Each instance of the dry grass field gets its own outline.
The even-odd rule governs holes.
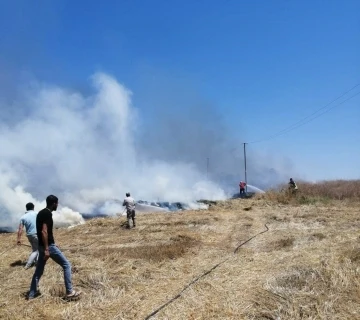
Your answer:
[[[287,185],[282,185],[276,190],[267,192],[264,196],[266,199],[276,201],[285,204],[293,203],[304,204],[309,204],[319,202],[326,203],[335,200],[340,200],[348,202],[360,202],[360,180],[333,180],[331,181],[324,181],[319,183],[297,182],[299,189],[296,197],[290,196],[287,191],[288,187]]]
[[[15,246],[16,234],[0,234],[0,319],[170,319],[257,319],[261,320],[308,319],[360,319],[360,215],[359,202],[355,200],[301,203],[289,200],[285,205],[271,193],[264,196],[243,200],[230,200],[211,205],[207,211],[186,211],[168,214],[148,214],[138,215],[136,228],[129,230],[124,228],[125,217],[94,219],[74,228],[54,230],[55,240],[73,265],[73,280],[75,287],[84,293],[79,301],[66,302],[61,299],[65,293],[61,268],[50,260],[40,283],[41,297],[30,301],[25,300],[34,268],[25,271],[22,266],[30,251],[27,246]],[[191,285],[176,299],[152,317],[148,317],[152,312],[177,295],[192,281],[219,263],[220,265]],[[258,233],[266,230],[265,223],[270,230],[257,236],[234,252],[237,246]]]

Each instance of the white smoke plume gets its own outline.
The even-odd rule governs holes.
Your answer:
[[[120,199],[129,190],[136,199],[189,202],[202,198],[212,200],[225,198],[225,192],[216,184],[207,180],[205,175],[189,162],[171,161],[164,162],[161,158],[148,158],[140,150],[135,148],[137,127],[139,116],[136,109],[131,105],[131,93],[108,74],[98,73],[93,76],[94,94],[87,96],[57,87],[37,84],[26,91],[23,98],[15,101],[11,106],[14,117],[0,117],[0,215],[1,219],[0,226],[15,226],[27,202],[33,202],[38,210],[42,209],[46,195],[53,194],[59,197],[59,212],[53,216],[58,226],[83,222],[80,212],[90,213],[98,203],[110,199]]]
[[[40,202],[29,193],[24,191],[22,186],[18,185],[14,188],[9,187],[7,178],[4,173],[0,176],[5,179],[0,182],[0,188],[1,192],[0,197],[0,212],[2,219],[0,226],[1,227],[5,226],[11,229],[14,229],[19,221],[19,217],[25,210],[25,203],[32,202],[35,206],[36,211],[45,207],[45,201]],[[74,211],[67,207],[61,206],[57,212],[54,212],[53,218],[55,227],[66,227],[84,223],[84,219],[79,213]]]

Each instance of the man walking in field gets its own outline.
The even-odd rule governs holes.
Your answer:
[[[35,264],[36,264],[38,256],[38,240],[36,228],[36,222],[37,212],[34,211],[34,203],[26,203],[26,210],[25,214],[21,217],[17,235],[17,245],[21,245],[21,238],[24,226],[25,228],[27,237],[32,249],[32,253],[30,255],[24,268],[26,270]]]
[[[32,299],[39,295],[38,287],[40,279],[43,274],[46,263],[49,257],[63,268],[66,293],[66,298],[70,299],[78,297],[81,293],[73,290],[71,276],[71,264],[55,244],[53,233],[53,221],[52,212],[57,210],[58,204],[58,198],[53,195],[49,195],[46,199],[46,208],[39,212],[36,219],[36,227],[39,244],[39,253],[38,262],[32,280],[28,299]]]
[[[135,205],[136,205],[135,201],[130,195],[130,193],[126,193],[126,197],[123,202],[123,206],[127,207],[126,208],[127,214],[127,228],[130,228],[130,221],[132,218],[133,223],[133,227],[135,227],[136,226],[135,221]]]

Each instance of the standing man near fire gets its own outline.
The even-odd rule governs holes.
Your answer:
[[[241,180],[239,184],[240,190],[240,196],[243,195],[245,195],[245,191],[246,183],[242,181]]]
[[[296,193],[298,189],[298,187],[294,180],[291,177],[290,180],[288,184],[289,184],[289,189],[292,194],[296,194]]]
[[[21,245],[21,238],[24,226],[25,228],[27,237],[32,249],[32,251],[24,268],[26,270],[35,264],[36,264],[38,256],[38,240],[36,226],[36,222],[37,212],[34,211],[34,203],[26,203],[26,210],[25,214],[21,217],[17,235],[17,245]]]
[[[123,206],[127,207],[126,208],[127,214],[127,228],[130,228],[130,221],[132,218],[133,223],[133,227],[135,227],[136,226],[135,221],[135,208],[136,204],[134,199],[130,196],[130,193],[126,193],[126,197],[123,202]]]

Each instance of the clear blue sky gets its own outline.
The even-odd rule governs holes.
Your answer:
[[[144,88],[154,75],[175,82],[180,80],[219,109],[232,135],[248,141],[266,138],[306,116],[360,82],[360,0],[306,0],[202,1],[166,0],[140,1],[136,0],[108,1],[4,1],[0,1],[0,85],[5,86],[27,73],[41,80],[85,91],[89,76],[99,70],[108,72],[133,91],[136,107],[145,108]],[[249,152],[271,153],[290,158],[299,172],[309,179],[360,178],[360,95],[350,101],[308,124],[275,139],[248,146]]]

